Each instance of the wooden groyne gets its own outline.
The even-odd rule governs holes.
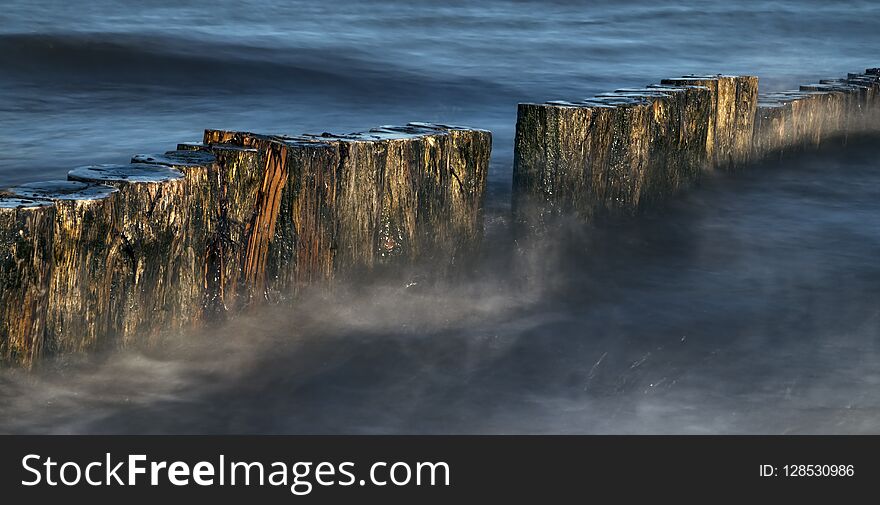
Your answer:
[[[788,152],[816,148],[824,144],[845,142],[849,136],[877,130],[880,120],[880,69],[870,69],[862,73],[802,86],[797,90],[759,94],[756,76],[694,75],[670,79],[642,88],[621,89],[583,100],[520,104],[518,109],[513,176],[513,206],[518,222],[531,230],[542,230],[554,216],[567,215],[587,223],[603,216],[629,215],[666,200],[699,181],[701,175],[710,170],[733,170],[750,162],[781,156]]]
[[[387,126],[356,134],[270,135],[206,129],[202,143],[183,143],[169,153],[136,155],[124,164],[83,166],[70,171],[66,180],[25,184],[0,193],[0,359],[29,366],[40,356],[148,341],[164,331],[195,326],[258,302],[291,300],[303,286],[327,282],[344,275],[422,261],[451,266],[478,244],[482,234],[482,212],[492,135],[486,130],[426,123],[413,123],[403,126]]]

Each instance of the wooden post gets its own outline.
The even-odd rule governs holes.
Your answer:
[[[451,221],[446,226],[450,228],[447,237],[440,240],[452,242],[453,256],[472,250],[481,240],[483,229],[483,204],[485,195],[492,141],[492,133],[486,130],[454,125],[418,122],[412,122],[409,126],[446,133],[449,137],[447,161],[448,176],[443,176],[442,171],[431,173],[441,186],[446,186],[447,190],[440,190],[437,194],[448,195],[448,199],[437,205],[448,206]],[[443,226],[439,215],[434,217],[435,226]],[[438,142],[429,137],[427,142]],[[437,198],[429,194],[426,198]]]
[[[304,287],[325,284],[333,278],[336,266],[336,256],[338,251],[339,173],[339,149],[329,143],[300,138],[287,138],[282,140],[287,152],[286,164],[288,179],[282,192],[279,213],[273,243],[269,251],[268,274],[269,283],[268,290],[273,297],[281,299],[294,296]]]
[[[218,203],[221,199],[221,179],[216,157],[210,152],[203,150],[177,150],[159,154],[140,154],[132,157],[132,163],[163,166],[178,170],[184,175],[185,181],[182,199],[188,218],[183,225],[183,243],[180,269],[177,284],[179,288],[180,311],[172,327],[194,326],[216,312],[220,295],[220,259],[223,254],[223,245],[219,238],[219,230],[224,226],[222,222],[225,218],[221,213]]]
[[[576,102],[555,101],[542,104],[520,104],[518,113],[514,175],[514,207],[518,220],[534,229],[542,228],[557,215],[571,214],[582,220],[591,221],[598,216],[633,213],[638,208],[641,190],[645,180],[652,134],[651,121],[654,105],[645,97],[607,96]]]
[[[203,145],[229,144],[252,147],[270,155],[278,175],[280,193],[271,199],[277,206],[268,214],[275,213],[274,230],[266,244],[267,292],[278,297],[314,280],[327,280],[337,274],[432,257],[452,261],[466,245],[473,247],[482,232],[480,219],[491,141],[490,132],[463,127],[420,123],[404,126],[379,127],[368,132],[343,135],[330,134],[291,136],[209,130],[205,133]]]
[[[219,248],[216,263],[219,307],[226,311],[236,311],[252,302],[263,298],[263,287],[247,282],[254,277],[253,266],[255,262],[253,243],[251,237],[255,234],[254,226],[258,219],[259,204],[266,199],[260,197],[267,155],[254,148],[225,145],[213,145],[210,150],[217,158],[221,190],[217,209],[221,216],[215,240]]]
[[[334,242],[338,231],[335,227],[337,184],[338,150],[328,143],[309,139],[216,130],[205,130],[204,144],[212,144],[212,149],[233,145],[243,149],[254,149],[265,161],[255,168],[255,174],[261,182],[255,190],[257,197],[254,201],[246,231],[246,247],[242,259],[245,281],[257,289],[268,299],[279,300],[293,296],[304,285],[329,279],[332,275],[336,250]]]
[[[780,157],[791,145],[789,138],[791,134],[791,102],[762,97],[758,102],[753,133],[753,159],[758,160],[774,157]]]
[[[70,180],[110,185],[119,189],[117,211],[122,266],[113,274],[120,287],[119,295],[112,300],[110,310],[112,330],[125,346],[138,341],[148,341],[158,330],[170,327],[172,322],[180,318],[181,305],[179,285],[185,246],[184,231],[189,217],[185,202],[186,187],[183,173],[170,167],[144,164],[94,165],[72,169],[68,175]]]
[[[706,162],[705,157],[708,115],[710,110],[708,89],[704,87],[686,86],[681,87],[654,85],[644,88],[617,89],[614,93],[597,95],[603,97],[622,96],[645,99],[651,102],[648,162],[639,198],[639,207],[648,207],[667,200],[697,181]]]
[[[105,343],[110,331],[111,301],[116,295],[113,275],[119,268],[119,249],[117,229],[116,200],[117,189],[103,185],[92,185],[75,181],[57,180],[25,184],[11,189],[9,193],[19,198],[53,201],[55,208],[54,230],[52,234],[51,277],[49,285],[46,325],[45,351],[49,353],[79,352]]]
[[[712,166],[728,169],[732,169],[749,161],[758,91],[758,78],[753,76],[705,75],[691,75],[680,78],[665,79],[660,83],[668,85],[698,85],[707,87],[712,95],[714,104],[709,123],[708,155]]]
[[[867,132],[875,132],[880,131],[880,75],[876,74],[874,69],[868,69],[869,71],[863,74],[855,73],[848,74],[847,79],[848,83],[863,86],[867,88],[866,96],[865,121],[865,128]]]
[[[559,101],[542,104],[519,104],[514,167],[514,208],[518,220],[534,229],[544,227],[547,217],[560,214],[572,215],[581,220],[589,221],[600,215],[632,214],[642,208],[667,199],[696,181],[713,151],[709,146],[709,122],[716,107],[716,98],[706,86],[681,83],[680,87],[668,85],[623,89],[578,102]]]
[[[52,261],[51,254],[55,214],[55,206],[52,202],[1,196],[0,201],[0,357],[5,361],[30,367],[41,354],[45,332],[45,326]]]
[[[668,119],[671,123],[667,130],[673,137],[678,136],[677,141],[674,137],[669,146],[671,148],[677,145],[679,152],[668,156],[673,166],[673,175],[671,181],[670,194],[674,194],[689,187],[697,181],[705,170],[708,162],[706,158],[709,120],[712,109],[712,97],[707,86],[673,86],[661,85],[650,85],[648,89],[658,89],[668,93],[674,93],[677,103],[675,109],[679,114],[671,114]]]
[[[593,219],[598,198],[593,179],[601,179],[607,151],[610,133],[609,124],[615,106],[609,105],[557,101],[545,103],[522,103],[518,105],[513,172],[513,208],[517,221],[534,231],[542,231],[557,215],[568,214],[579,220],[588,221]]]
[[[306,285],[326,282],[332,278],[335,268],[339,230],[336,225],[339,185],[339,152],[337,147],[328,142],[302,137],[259,135],[247,132],[231,132],[215,130],[205,130],[205,143],[228,143],[252,147],[267,156],[263,180],[275,182],[260,187],[277,189],[273,197],[263,200],[272,203],[272,208],[264,207],[263,215],[273,214],[274,218],[267,220],[256,211],[254,220],[270,224],[272,228],[265,228],[265,254],[262,266],[263,289],[267,299],[280,300],[293,296]]]

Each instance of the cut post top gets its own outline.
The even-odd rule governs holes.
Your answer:
[[[520,103],[519,106],[534,107],[550,107],[573,108],[603,108],[612,109],[616,106],[605,103],[599,103],[594,101],[580,100],[553,100],[542,103]]]
[[[762,97],[764,96],[758,98],[757,107],[762,108],[783,108],[790,104],[790,101],[781,100],[770,97]]]
[[[709,89],[706,85],[694,84],[687,85],[685,84],[675,85],[659,83],[660,84],[651,84],[645,87],[648,89],[654,89],[661,90],[669,92],[677,93],[684,92],[688,90],[702,90],[709,91]]]
[[[477,132],[490,133],[489,130],[471,127],[467,126],[425,122],[408,122],[407,126],[417,127],[436,130],[459,131],[473,131]]]
[[[185,175],[180,170],[162,165],[154,165],[142,163],[131,163],[129,164],[105,164],[84,166],[73,169],[68,174],[69,180],[88,182],[108,182],[134,184],[151,183],[160,183],[183,179]]]
[[[54,205],[53,201],[43,200],[38,200],[23,198],[12,196],[0,196],[0,209],[34,209],[44,207],[53,207]]]
[[[550,101],[540,104],[519,104],[522,105],[567,107],[584,108],[626,108],[650,105],[655,96],[644,94],[610,93],[607,93],[580,100],[558,100]]]
[[[822,93],[818,92],[795,90],[789,90],[787,91],[783,91],[768,93],[759,96],[759,100],[768,100],[789,102],[807,99]]]
[[[371,134],[387,135],[390,138],[420,138],[430,136],[448,136],[448,132],[445,130],[432,129],[410,125],[401,126],[395,125],[384,125],[370,130]]]
[[[718,74],[690,74],[682,76],[682,78],[687,79],[752,79],[757,79],[757,76],[749,75]]]
[[[248,147],[231,144],[213,144],[208,147],[215,155],[225,152],[259,153],[259,149],[252,147]]]
[[[376,128],[366,132],[355,132],[347,134],[335,134],[327,132],[319,134],[305,134],[304,137],[333,142],[356,143],[371,143],[422,138],[427,135],[424,133],[413,133],[401,131],[397,131],[385,128]]]
[[[587,105],[595,104],[604,105],[608,105],[620,108],[634,107],[648,105],[652,102],[647,96],[633,96],[621,94],[608,93],[585,99],[583,103]]]
[[[852,84],[846,83],[845,81],[841,82],[825,82],[821,81],[817,84],[811,84],[801,85],[800,88],[803,91],[827,91],[848,92],[850,93],[859,91],[862,87]]]
[[[132,157],[131,163],[139,163],[170,166],[176,168],[186,168],[210,166],[216,162],[216,157],[211,153],[205,150],[183,150],[168,151],[163,154],[138,154]]]
[[[13,196],[30,200],[64,200],[92,201],[106,199],[119,190],[108,185],[94,184],[71,180],[51,180],[24,184],[8,189],[9,193]]]

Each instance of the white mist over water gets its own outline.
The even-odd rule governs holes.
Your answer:
[[[741,175],[715,177],[670,207],[640,218],[575,230],[534,244],[512,242],[504,214],[491,214],[485,250],[480,261],[459,278],[441,282],[413,276],[341,286],[332,293],[311,293],[293,307],[268,307],[198,335],[176,336],[157,349],[122,351],[49,363],[35,373],[8,370],[0,374],[0,431],[34,433],[858,433],[880,432],[880,312],[877,305],[880,293],[880,176],[875,145],[850,146],[847,150],[805,155],[755,168]]]

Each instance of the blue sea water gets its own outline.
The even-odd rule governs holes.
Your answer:
[[[489,128],[496,134],[493,181],[509,182],[516,102],[584,97],[621,86],[640,85],[691,72],[727,72],[759,75],[763,89],[779,89],[876,65],[880,2],[764,1],[629,2],[625,1],[350,1],[320,2],[229,0],[198,2],[152,0],[132,1],[4,0],[0,18],[0,185],[60,174],[81,163],[123,161],[133,152],[165,150],[182,140],[198,139],[206,126],[284,133],[351,131],[414,120],[454,122]]]
[[[465,279],[442,285],[380,284],[305,299],[295,308],[274,308],[201,335],[184,335],[161,350],[131,350],[59,361],[30,374],[0,370],[0,432],[521,433],[880,433],[880,265],[880,149],[871,143],[758,167],[748,173],[714,179],[657,214],[588,230],[569,242],[524,247],[506,234],[516,102],[572,98],[688,73],[746,73],[760,76],[762,90],[777,90],[878,65],[880,2],[762,1],[633,2],[515,1],[309,2],[222,0],[201,3],[163,0],[117,1],[4,0],[0,17],[0,185],[62,176],[77,164],[124,161],[134,152],[157,152],[200,137],[203,128],[231,128],[273,133],[343,132],[414,120],[450,122],[491,129],[494,134],[484,263]]]

